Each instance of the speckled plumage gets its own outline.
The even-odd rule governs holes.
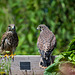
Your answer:
[[[50,65],[50,63],[47,65],[48,62],[50,62],[50,56],[51,56],[51,54],[55,46],[56,46],[56,38],[55,38],[55,35],[52,33],[53,32],[48,29],[48,27],[46,25],[42,25],[42,24],[38,26],[38,29],[41,31],[37,41],[37,46],[39,48],[39,52],[40,52],[41,56],[42,57],[43,63],[45,59],[45,63],[42,66],[44,66],[46,67]],[[46,64],[45,64],[46,63]]]
[[[10,51],[10,54],[13,53],[16,48],[18,44],[18,37],[15,29],[15,25],[14,24],[10,24],[8,27],[7,31],[3,34],[1,41],[1,50],[4,51],[5,50],[6,51]]]

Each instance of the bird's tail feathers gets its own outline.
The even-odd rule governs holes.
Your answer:
[[[49,55],[45,55],[45,58],[42,57],[40,61],[40,65],[44,67],[48,67],[51,63],[52,64],[51,56]]]

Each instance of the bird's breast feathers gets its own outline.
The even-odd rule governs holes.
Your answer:
[[[7,45],[7,44],[11,46],[17,46],[18,45],[18,36],[17,36],[17,33],[13,33],[9,31],[9,32],[6,32],[3,35],[1,42],[2,43],[4,39],[5,39],[5,44]],[[6,38],[6,39],[5,38]]]

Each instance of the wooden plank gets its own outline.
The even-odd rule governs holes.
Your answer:
[[[14,60],[15,61],[11,62],[11,73],[8,75],[43,75],[44,71],[45,70],[39,67],[40,56],[38,55],[16,55],[15,57],[14,55]],[[30,70],[24,71],[26,70],[20,70],[20,62],[30,62],[31,70]],[[53,56],[52,56],[52,57],[53,62],[55,57]],[[1,58],[0,61],[1,63]]]

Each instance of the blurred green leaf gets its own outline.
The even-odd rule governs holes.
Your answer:
[[[32,43],[33,37],[32,33],[29,33],[28,35],[28,39],[29,43],[31,43],[32,45],[33,41]]]
[[[61,59],[65,57],[62,55],[58,55],[54,61],[54,62],[58,63],[60,60]]]

